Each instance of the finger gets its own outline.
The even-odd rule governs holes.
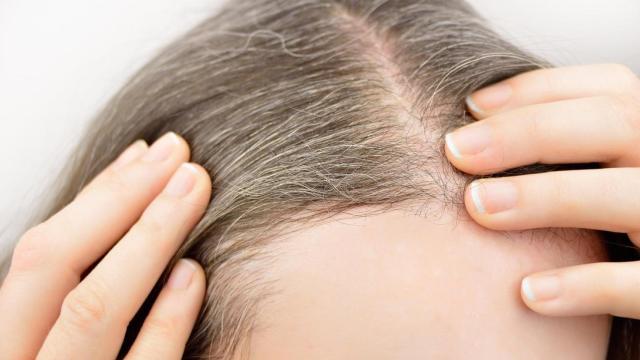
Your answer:
[[[140,332],[126,358],[130,360],[141,359],[181,359],[184,349],[197,317],[200,308],[202,304],[205,291],[205,280],[204,271],[195,261],[182,259],[174,267],[167,283],[160,293],[142,327]]]
[[[603,95],[630,94],[640,94],[640,80],[636,74],[626,66],[617,64],[597,64],[543,69],[526,72],[477,91],[467,98],[467,106],[470,112],[478,119],[482,119],[497,113],[522,106],[581,97],[589,97]]]
[[[116,355],[123,338],[127,325],[150,292],[171,257],[200,218],[208,203],[211,191],[211,182],[207,172],[199,166],[189,162],[180,166],[160,195],[150,204],[130,230],[105,256],[77,287],[70,292],[64,300],[59,317],[46,339],[41,351],[45,358],[50,354],[74,356],[81,358],[94,358],[98,353],[100,357],[112,358]]]
[[[595,229],[627,233],[638,232],[640,228],[638,217],[640,213],[640,194],[637,190],[640,186],[640,168],[608,168],[604,169],[561,171],[491,179],[476,180],[467,187],[465,193],[465,206],[475,221],[488,228],[500,230],[517,230],[553,227],[565,227]]]
[[[637,149],[640,142],[640,101],[628,96],[600,96],[560,101],[523,107],[498,114],[463,127],[454,131],[446,136],[446,156],[460,170],[474,174],[489,174],[524,165],[536,163],[565,163],[600,162],[608,166],[640,166],[640,153]]]
[[[640,288],[637,281],[640,277],[640,262],[620,262],[618,263],[596,263],[576,266],[534,274],[523,279],[521,289],[521,295],[526,305],[534,311],[545,315],[562,316],[571,316],[605,314],[611,314],[615,316],[640,319]]]
[[[127,149],[114,163],[101,173],[69,204],[46,221],[28,231],[19,241],[14,252],[9,272],[0,291],[0,354],[15,354],[17,358],[33,358],[58,315],[63,298],[78,282],[82,272],[107,251],[137,219],[142,211],[162,188],[176,168],[190,156],[186,142],[171,132],[153,144],[151,150],[147,150],[146,143],[139,141]]]

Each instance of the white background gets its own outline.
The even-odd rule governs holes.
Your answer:
[[[215,11],[222,1],[216,0],[57,0],[0,0],[0,244],[14,240],[42,192],[46,192],[52,177],[60,168],[86,122],[95,113],[135,70],[145,63],[157,49]],[[537,0],[468,0],[489,19],[497,30],[516,43],[561,65],[600,62],[614,62],[626,64],[640,74],[640,0]]]

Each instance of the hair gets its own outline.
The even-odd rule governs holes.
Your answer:
[[[183,136],[191,146],[192,158],[211,174],[214,188],[209,208],[169,265],[185,255],[202,263],[208,280],[206,301],[186,348],[185,358],[228,359],[238,353],[251,331],[259,304],[272,290],[260,271],[278,255],[266,250],[270,240],[292,226],[311,224],[344,211],[364,207],[382,211],[414,201],[440,205],[439,211],[462,209],[462,188],[472,177],[456,171],[443,156],[443,136],[447,131],[473,121],[465,110],[464,98],[474,90],[523,72],[552,66],[500,38],[471,7],[461,0],[235,0],[158,53],[156,57],[134,75],[95,118],[60,178],[60,189],[42,214],[43,220],[59,210],[130,143],[141,138],[151,142],[169,129]],[[638,321],[614,317],[609,359],[640,359]],[[637,259],[637,254],[625,236],[605,232],[612,260]],[[130,325],[121,355],[125,353],[167,274],[166,272]],[[594,165],[553,166],[537,164],[498,174],[521,174]]]

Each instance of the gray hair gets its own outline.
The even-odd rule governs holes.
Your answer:
[[[121,89],[96,118],[62,178],[62,187],[45,216],[50,215],[72,200],[82,187],[132,142],[140,137],[150,142],[169,129],[183,136],[192,148],[192,160],[207,169],[213,178],[213,196],[207,212],[176,255],[193,257],[203,265],[208,279],[206,302],[187,347],[185,358],[230,359],[250,334],[260,301],[273,290],[260,273],[278,254],[268,250],[269,240],[297,226],[305,226],[341,212],[364,206],[381,211],[413,202],[437,215],[447,208],[460,209],[462,187],[471,178],[454,170],[445,160],[442,149],[443,134],[472,120],[464,110],[464,97],[478,88],[522,72],[551,66],[498,37],[472,8],[461,0],[235,0],[164,49]],[[611,358],[638,358],[637,326],[629,320],[618,319],[618,330],[613,331]],[[127,336],[129,342],[148,307],[139,312]],[[543,165],[517,169],[519,174],[553,169]]]

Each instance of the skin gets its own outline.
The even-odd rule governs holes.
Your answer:
[[[276,243],[278,259],[266,272],[267,279],[275,281],[276,291],[262,305],[251,340],[248,359],[265,360],[290,359],[325,360],[354,359],[466,359],[471,354],[480,359],[604,359],[607,350],[610,316],[559,318],[543,317],[529,310],[519,298],[520,279],[532,272],[606,259],[600,240],[593,232],[539,230],[505,234],[485,229],[469,220],[446,215],[436,220],[415,215],[413,211],[397,210],[374,216],[342,216],[321,225],[301,231]]]
[[[276,243],[286,255],[268,273],[278,277],[283,291],[266,303],[251,342],[252,356],[259,358],[388,359],[489,357],[570,358],[603,358],[610,314],[640,319],[640,291],[636,285],[640,274],[639,263],[604,263],[599,242],[592,234],[571,230],[560,233],[540,232],[512,233],[507,239],[496,232],[555,227],[600,229],[627,233],[636,246],[640,240],[639,152],[640,126],[640,81],[630,70],[619,65],[594,65],[533,71],[472,94],[467,104],[478,121],[447,136],[447,156],[454,166],[468,173],[486,174],[529,163],[601,162],[603,169],[527,175],[473,183],[465,192],[465,206],[472,221],[455,222],[449,213],[436,222],[399,211],[363,218],[340,219],[299,233]],[[189,158],[188,144],[174,134],[168,134],[149,148],[142,142],[135,143],[114,163],[92,181],[65,209],[23,234],[14,252],[10,269],[0,289],[0,353],[7,358],[113,359],[119,350],[126,326],[191,228],[198,222],[210,198],[211,183],[205,170],[195,164],[185,165]],[[127,358],[180,358],[203,299],[205,282],[203,270],[194,262],[186,259],[175,266]],[[79,275],[104,256],[82,281]],[[471,136],[467,130],[485,124],[485,129]]]
[[[640,186],[640,79],[621,65],[594,65],[533,71],[476,92],[467,99],[468,107],[478,121],[446,136],[446,156],[456,168],[471,174],[489,174],[532,163],[599,162],[605,169],[555,172],[476,181],[465,190],[465,206],[472,219],[490,230],[480,231],[475,224],[465,222],[453,227],[450,216],[444,216],[444,226],[413,216],[382,215],[357,221],[354,227],[337,221],[297,234],[280,246],[286,253],[268,273],[280,283],[279,291],[264,307],[249,346],[251,359],[346,359],[355,358],[378,359],[457,358],[596,359],[605,358],[608,333],[607,314],[640,318],[639,263],[607,263],[597,238],[570,230],[559,238],[531,232],[527,242],[521,234],[505,241],[496,230],[505,231],[555,227],[595,229],[626,232],[636,246],[640,241],[640,196],[636,189]]]
[[[489,135],[486,141],[476,138],[476,143],[485,141],[486,147],[474,154],[457,156],[451,152],[452,141],[447,145],[447,157],[458,168],[469,173],[487,173],[531,163],[599,162],[603,169],[554,172],[480,181],[469,186],[465,193],[465,205],[471,217],[485,227],[498,230],[513,230],[552,227],[586,228],[626,233],[636,246],[640,245],[640,191],[640,153],[637,149],[640,142],[640,78],[625,66],[604,64],[541,70],[519,75],[496,86],[478,91],[469,98],[470,107],[479,121],[456,131],[449,139],[455,142],[455,137],[475,126],[487,126]],[[622,317],[640,318],[640,288],[636,285],[640,274],[640,262],[600,263],[563,268],[531,275],[522,281],[522,297],[527,306],[541,314],[556,316],[597,314],[610,314]],[[500,185],[487,190],[493,182]],[[510,195],[514,199],[505,202]]]
[[[121,345],[127,325],[148,294],[182,241],[204,212],[210,196],[211,183],[206,171],[197,165],[188,163],[189,149],[185,141],[172,132],[159,139],[150,149],[143,141],[135,142],[112,164],[100,174],[67,206],[49,219],[26,232],[15,248],[10,269],[0,289],[0,353],[7,359],[96,359],[114,359]],[[167,285],[163,288],[127,358],[132,359],[180,358],[203,299],[205,286],[204,271],[193,260],[182,260],[174,267]],[[81,282],[80,275],[102,255],[106,255]]]

